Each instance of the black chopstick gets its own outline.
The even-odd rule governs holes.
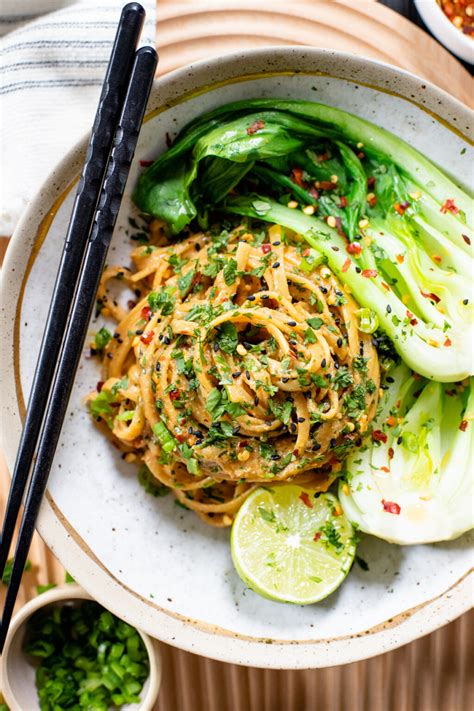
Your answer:
[[[11,545],[14,531],[35,451],[50,388],[74,291],[71,285],[75,285],[92,225],[95,211],[108,160],[117,123],[129,83],[137,44],[143,24],[145,13],[142,6],[134,2],[125,6],[122,11],[96,114],[88,147],[86,158],[78,188],[54,288],[28,404],[27,411],[12,477],[0,541],[0,578],[3,573]]]
[[[104,181],[97,206],[93,227],[91,231],[70,312],[56,370],[52,383],[34,465],[27,494],[0,626],[0,653],[3,648],[40,507],[59,438],[75,375],[80,359],[89,322],[95,301],[98,286],[123,194],[157,63],[157,55],[152,47],[144,47],[136,52],[129,88],[117,127]]]

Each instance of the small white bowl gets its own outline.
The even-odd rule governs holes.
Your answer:
[[[33,613],[40,609],[49,605],[93,599],[77,584],[66,584],[52,589],[38,596],[24,605],[12,620],[2,655],[0,659],[0,686],[5,700],[11,711],[40,711],[35,682],[35,668],[22,650],[23,641],[27,622]],[[125,711],[151,711],[157,698],[160,686],[161,676],[161,657],[158,644],[143,632],[137,630],[141,637],[147,650],[150,666],[150,672],[142,691],[140,703],[119,707]]]
[[[474,64],[474,40],[455,27],[445,14],[442,9],[435,0],[414,0],[417,9],[423,21],[438,40],[446,47],[457,56],[470,64]]]

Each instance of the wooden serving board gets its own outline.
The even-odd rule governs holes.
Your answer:
[[[318,711],[430,711],[465,711],[474,695],[474,678],[471,667],[474,650],[474,613],[470,613],[432,634],[411,644],[376,658],[340,667],[303,671],[258,670],[213,661],[162,644],[163,672],[160,696],[154,711]],[[471,106],[474,102],[473,81],[468,72],[432,38],[400,15],[371,0],[275,0],[257,3],[253,0],[157,0],[157,42],[160,56],[159,75],[193,61],[241,49],[279,44],[303,44],[348,51],[397,65],[431,81]],[[25,575],[18,606],[36,594],[36,584],[64,583],[65,572],[36,534],[30,555],[34,568]],[[4,462],[0,459],[0,518],[5,507],[10,477]],[[1,238],[0,248],[6,249],[6,239]],[[0,604],[5,592],[0,589]]]

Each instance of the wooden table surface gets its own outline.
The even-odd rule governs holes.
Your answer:
[[[163,680],[159,699],[154,711],[314,711],[463,711],[468,711],[474,698],[473,654],[474,650],[474,613],[471,612],[432,634],[394,651],[372,659],[348,665],[325,669],[301,671],[258,670],[214,661],[161,644],[163,663]],[[183,61],[183,52],[219,52],[219,32],[214,23],[226,19],[215,12],[220,0],[208,0],[214,14],[206,19],[198,16],[207,4],[198,0],[159,0],[158,9],[162,71],[173,68],[173,63]],[[411,69],[410,62],[419,61],[419,73],[433,80],[437,75],[460,91],[465,89],[468,74],[429,38],[395,15],[384,13],[391,31],[402,40],[408,32],[416,32],[424,51],[422,56],[400,54],[399,63]],[[356,51],[361,47],[368,55],[377,57],[381,37],[361,37],[366,19],[377,14],[378,30],[382,28],[379,9],[371,12],[372,0],[334,1],[293,0],[288,6],[290,12],[304,16],[304,9],[333,5],[338,12],[345,6],[359,12],[362,19],[353,29],[358,35],[346,36],[342,42],[334,33],[330,41]],[[64,570],[36,535],[30,555],[34,568],[26,575],[18,603],[22,604],[36,593],[36,584],[64,581]],[[252,29],[247,36],[236,37],[235,45],[248,46],[275,43],[270,28],[266,27],[265,43]],[[383,0],[383,4],[398,10],[415,22],[421,23],[410,0]],[[0,516],[4,510],[9,479],[5,464],[0,460]],[[314,22],[312,43],[323,46],[328,37],[328,25]],[[280,38],[282,43],[294,43],[290,14],[284,26],[289,38]],[[180,40],[190,28],[196,35],[191,44],[187,42],[180,47]],[[270,5],[260,4],[262,11],[277,10],[281,2],[274,0]],[[7,245],[7,239],[0,239],[0,264]],[[225,37],[228,52],[233,48]],[[184,16],[195,13],[193,21]],[[472,97],[472,85],[467,91]]]

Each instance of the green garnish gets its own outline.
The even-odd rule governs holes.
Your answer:
[[[95,602],[86,601],[77,606],[64,605],[44,608],[35,613],[28,622],[23,651],[40,661],[36,671],[36,683],[41,711],[78,711],[82,709],[107,711],[111,707],[139,703],[141,691],[149,673],[149,660],[143,641],[136,630],[107,611]]]
[[[2,576],[1,581],[3,585],[8,586],[11,576],[13,565],[13,559],[9,559],[5,565],[4,571]],[[27,560],[24,570],[26,572],[30,570],[32,566],[31,561]]]
[[[94,349],[99,352],[102,351],[112,338],[112,335],[108,329],[103,327],[95,334],[94,343]]]

